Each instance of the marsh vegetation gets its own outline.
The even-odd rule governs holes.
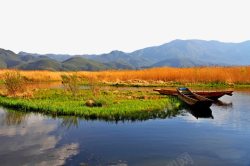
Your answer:
[[[0,71],[0,77],[5,86],[1,91],[0,104],[6,107],[14,108],[23,111],[32,111],[55,115],[66,115],[79,116],[88,119],[123,120],[125,119],[133,120],[138,119],[162,118],[177,114],[177,112],[183,105],[177,98],[162,96],[152,90],[132,89],[127,88],[121,89],[111,86],[107,87],[102,85],[112,85],[129,87],[134,86],[170,85],[175,86],[187,85],[206,86],[216,86],[225,87],[237,84],[249,85],[250,79],[249,75],[250,71],[250,67],[217,67],[205,68],[200,68],[159,68],[134,71],[113,71],[91,72],[65,72],[35,71]],[[27,83],[33,82],[54,81],[61,81],[63,88],[38,88],[34,87],[30,88],[26,87]],[[85,88],[81,88],[83,84]],[[239,71],[241,75],[237,74]]]
[[[163,118],[168,116],[173,115],[180,109],[181,105],[178,99],[167,97],[163,97],[157,94],[152,92],[142,91],[136,91],[125,90],[121,91],[113,90],[101,90],[99,96],[97,97],[93,95],[91,90],[79,90],[77,97],[72,95],[70,92],[66,92],[62,89],[44,89],[35,91],[32,98],[10,97],[0,97],[0,104],[6,107],[14,108],[23,111],[32,111],[45,113],[55,115],[70,115],[79,116],[83,117],[87,119],[96,119],[119,120],[140,120],[161,117]],[[101,103],[96,106],[90,107],[86,105],[86,101],[91,99],[97,103]]]
[[[198,85],[207,86],[235,86],[250,85],[250,66],[242,66],[240,67],[201,67],[179,68],[164,67],[160,68],[155,68],[140,70],[113,70],[93,72],[81,71],[77,72],[78,77],[81,79],[95,80],[100,84],[114,85],[135,86],[172,86],[185,85],[194,86]],[[62,75],[73,74],[76,72],[44,71],[20,71],[20,74],[29,82],[41,82],[62,81]],[[3,80],[5,73],[10,70],[0,70],[0,80]]]

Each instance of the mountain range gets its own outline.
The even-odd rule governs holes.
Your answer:
[[[0,68],[4,69],[7,68],[13,68],[25,70],[49,70],[68,71],[85,70],[94,71],[112,69],[136,69],[167,66],[176,67],[210,66],[216,66],[220,65],[224,66],[239,65],[250,65],[250,41],[247,41],[239,43],[227,43],[216,41],[194,40],[175,40],[168,43],[163,44],[159,46],[149,47],[141,49],[128,53],[116,50],[108,53],[97,55],[89,55],[85,54],[79,55],[55,54],[41,54],[21,52],[17,54],[10,50],[0,49]]]

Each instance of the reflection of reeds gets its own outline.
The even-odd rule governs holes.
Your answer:
[[[120,81],[136,80],[159,81],[163,81],[168,82],[170,81],[184,83],[207,83],[212,82],[219,83],[217,82],[228,83],[250,83],[250,66],[245,67],[204,67],[182,68],[169,68],[171,67],[158,68],[139,70],[126,70],[91,72],[86,72],[84,71],[78,72],[79,77],[88,78],[92,78],[99,81],[113,81],[111,82]],[[41,71],[40,71],[21,71],[21,73],[27,80],[34,81],[60,81],[61,77],[60,76],[66,72]],[[4,73],[9,70],[0,70],[0,79],[2,80]]]
[[[25,121],[28,115],[28,114],[24,112],[20,112],[12,110],[7,110],[9,111],[6,111],[4,115],[2,120],[3,124],[10,126],[11,125],[19,125]]]
[[[76,116],[64,116],[59,118],[62,118],[62,121],[61,126],[64,127],[69,128],[67,129],[74,127],[78,127],[78,122],[79,124],[78,119]]]

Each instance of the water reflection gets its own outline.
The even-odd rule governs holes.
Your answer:
[[[205,107],[197,108],[190,107],[186,105],[182,107],[184,109],[191,114],[197,119],[202,118],[209,118],[214,119],[214,117],[212,113],[212,109],[210,108]],[[231,108],[233,107],[233,103],[231,102],[226,102],[219,100],[218,100],[213,103],[213,104],[220,108],[227,109]]]
[[[24,113],[0,109],[0,140],[1,144],[0,153],[0,161],[1,165],[134,165],[138,166],[159,165],[168,165],[177,159],[182,154],[188,154],[195,165],[250,165],[249,155],[250,153],[249,147],[250,127],[250,112],[249,108],[250,94],[236,94],[233,98],[229,97],[222,98],[222,101],[229,103],[233,102],[233,107],[228,107],[220,106],[213,104],[210,110],[197,110],[203,113],[207,111],[206,115],[201,115],[196,112],[185,113],[185,116],[180,116],[179,113],[186,110],[191,111],[186,108],[180,107],[173,112],[165,113],[161,115],[154,115],[158,118],[145,121],[122,121],[125,123],[116,123],[116,121],[107,122],[98,120],[86,120],[75,117],[54,117],[31,113]],[[212,114],[215,118],[213,120],[200,117],[208,117]],[[162,119],[165,117],[171,117],[168,119]]]
[[[59,118],[62,118],[61,126],[67,128],[68,129],[72,127],[76,127],[77,128],[79,124],[79,118],[74,116],[62,116]]]
[[[0,153],[0,159],[1,165],[63,165],[67,159],[77,154],[78,154],[79,144],[74,142],[68,143],[58,146],[58,144],[61,140],[61,135],[52,134],[59,129],[56,121],[52,121],[43,116],[39,114],[35,114],[29,113],[19,112],[11,110],[5,110],[0,107],[0,140],[1,144]]]
[[[212,110],[210,108],[206,108],[207,107],[203,108],[190,108],[186,109],[189,113],[193,115],[196,119],[203,118],[209,118],[214,119],[213,115],[212,114]]]
[[[232,108],[233,107],[233,103],[231,102],[228,103],[220,100],[218,100],[214,102],[214,104],[223,108]]]
[[[191,107],[187,105],[184,102],[183,105],[179,108],[182,109],[183,109],[188,112],[192,115],[197,119],[202,118],[207,118],[214,119],[214,117],[212,113],[212,109],[207,107]],[[231,108],[233,107],[233,103],[231,102],[226,102],[219,100],[217,100],[212,104],[220,108],[227,109]]]
[[[26,122],[26,119],[28,115],[28,114],[24,112],[20,112],[12,110],[9,110],[7,111],[3,114],[0,116],[0,118],[1,125],[8,125],[8,126],[12,125],[16,126],[14,125],[19,125],[23,123],[25,120]]]

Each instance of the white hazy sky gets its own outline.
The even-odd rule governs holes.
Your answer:
[[[250,40],[250,0],[0,0],[0,48],[9,49],[17,52],[21,51],[43,53],[58,53],[81,54],[101,53],[108,52],[112,50],[120,50],[128,52],[149,46],[157,45],[168,42],[175,39],[194,39],[217,40],[228,42],[240,42],[246,40]]]

